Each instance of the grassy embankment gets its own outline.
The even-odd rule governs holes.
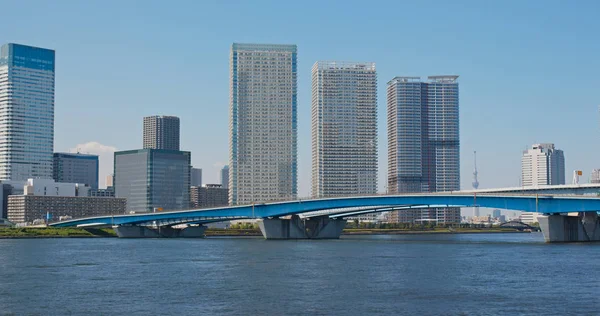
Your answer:
[[[255,229],[251,228],[247,229],[233,229],[213,228],[209,228],[205,231],[205,235],[210,237],[211,236],[262,236],[262,235],[261,231],[257,228]]]
[[[348,228],[344,229],[343,234],[350,235],[393,234],[424,234],[447,233],[502,233],[521,232],[512,228],[502,228],[498,227],[486,228],[453,228],[451,229],[443,227],[432,227],[434,228],[416,229],[388,229],[366,228]]]
[[[116,237],[114,230],[110,228],[104,228],[100,229],[94,228],[67,228],[45,227],[32,227],[12,228],[4,227],[0,229],[0,239],[5,238],[35,238],[33,237],[44,238],[73,237]],[[214,229],[210,228],[206,230],[206,236],[263,236],[258,228],[254,229]]]
[[[107,228],[100,229],[92,228],[66,228],[44,227],[25,227],[21,228],[0,228],[0,238],[19,238],[42,237],[46,237],[50,238],[57,237],[115,237],[116,235],[113,229]]]
[[[506,233],[519,232],[518,230],[510,228],[502,228],[498,227],[486,228],[458,228],[432,227],[430,228],[378,228],[346,228],[343,232],[344,235],[365,235],[388,234],[423,234],[446,233]],[[258,228],[234,229],[226,229],[210,228],[206,230],[206,236],[263,236]]]

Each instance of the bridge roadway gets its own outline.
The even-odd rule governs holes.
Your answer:
[[[585,183],[583,184],[575,184],[553,185],[542,185],[527,187],[516,187],[494,188],[471,190],[463,190],[460,192],[469,193],[475,193],[480,194],[484,193],[503,194],[543,194],[566,195],[600,195],[600,183]]]
[[[456,192],[450,193],[407,194],[366,196],[300,200],[192,210],[95,217],[70,220],[51,224],[56,227],[87,226],[114,226],[120,237],[201,237],[204,233],[204,226],[192,226],[182,230],[173,229],[172,226],[180,224],[197,224],[238,219],[260,219],[259,225],[266,239],[339,238],[345,224],[344,218],[367,213],[395,210],[401,211],[414,208],[453,207],[470,207],[474,206],[542,213],[547,216],[540,217],[540,223],[546,242],[587,241],[600,241],[600,225],[597,214],[600,209],[600,196],[591,196],[520,194],[479,193]],[[579,216],[567,216],[566,213],[578,212]]]

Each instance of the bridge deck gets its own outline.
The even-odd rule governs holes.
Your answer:
[[[255,204],[249,205],[164,212],[95,217],[72,220],[50,224],[51,226],[64,227],[88,224],[105,225],[142,225],[146,224],[169,225],[184,223],[223,220],[276,217],[335,209],[367,207],[383,209],[387,207],[404,207],[409,206],[432,207],[468,207],[475,206],[544,213],[549,214],[571,212],[595,212],[600,210],[600,197],[594,196],[574,196],[527,194],[502,194],[453,192],[454,193],[441,193],[386,195],[317,199]]]

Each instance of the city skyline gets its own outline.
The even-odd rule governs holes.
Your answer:
[[[105,314],[145,315],[336,314],[585,315],[598,313],[600,306],[593,291],[596,246],[600,244],[600,70],[599,0],[408,1],[310,0],[299,1],[93,0],[26,1],[8,0],[1,2],[0,37],[0,252],[0,306],[6,315]]]
[[[310,64],[319,59],[370,60],[377,63],[380,81],[378,85],[379,192],[386,184],[387,152],[383,85],[394,76],[428,73],[461,73],[461,188],[470,188],[473,150],[477,150],[481,188],[518,185],[520,174],[520,152],[532,143],[553,142],[570,155],[566,163],[566,173],[578,168],[588,176],[597,165],[593,159],[599,150],[583,144],[595,142],[599,131],[597,113],[598,97],[590,92],[599,84],[593,73],[598,60],[584,57],[596,50],[597,43],[570,40],[566,35],[575,32],[585,34],[590,27],[573,21],[586,20],[585,15],[595,11],[597,4],[589,2],[585,8],[549,3],[544,11],[525,18],[519,17],[510,25],[504,25],[498,17],[511,16],[515,3],[484,6],[476,4],[473,11],[456,12],[463,19],[447,31],[462,34],[442,53],[430,50],[432,44],[445,44],[444,34],[436,35],[433,29],[417,28],[406,40],[415,44],[414,53],[399,50],[398,44],[386,42],[382,38],[389,33],[378,20],[362,30],[345,22],[334,28],[348,28],[339,38],[322,40],[301,35],[332,24],[325,21],[314,21],[314,26],[293,17],[297,25],[278,30],[273,27],[278,20],[255,24],[245,29],[226,29],[218,31],[219,40],[199,29],[199,24],[214,22],[221,14],[190,26],[210,43],[202,52],[202,58],[193,57],[195,44],[183,41],[182,60],[176,59],[170,68],[160,65],[153,69],[153,75],[172,78],[171,82],[152,79],[145,67],[159,53],[146,50],[146,46],[161,40],[170,44],[191,34],[185,30],[179,36],[173,27],[177,19],[173,10],[161,25],[165,30],[149,39],[139,30],[140,18],[121,34],[100,28],[100,20],[92,18],[88,25],[55,37],[56,25],[40,30],[35,24],[46,21],[41,8],[32,8],[32,26],[26,25],[0,38],[0,43],[14,42],[57,50],[57,73],[55,151],[67,151],[79,147],[88,149],[83,151],[102,155],[103,150],[138,148],[139,136],[132,135],[141,128],[140,116],[160,113],[176,115],[190,123],[197,119],[202,122],[182,129],[182,147],[195,153],[192,164],[206,170],[207,182],[217,183],[220,168],[227,163],[227,75],[227,51],[233,41],[298,44],[300,54],[298,122],[299,196],[307,196],[310,190]],[[92,40],[100,45],[108,34],[115,35],[116,47],[97,59]],[[449,20],[441,15],[448,5],[442,4],[429,9],[440,25]],[[366,43],[352,43],[347,40],[353,31],[357,34],[374,34]],[[89,48],[69,40],[84,31],[89,31]],[[472,29],[475,17],[490,16],[492,11],[498,16]],[[485,39],[483,35],[500,27],[506,28],[499,38]],[[545,21],[560,16],[566,29]],[[157,13],[143,7],[140,19],[152,17]],[[418,4],[403,4],[413,11],[422,12],[425,6]],[[9,3],[7,10],[22,11],[20,4]],[[18,22],[9,16],[1,25],[7,27]],[[74,4],[79,10],[91,10],[94,5]],[[95,8],[99,17],[108,14],[103,8]],[[122,14],[129,14],[134,7],[126,5]],[[197,135],[215,135],[198,142]],[[134,43],[120,41],[125,38],[138,38]],[[104,166],[101,179],[112,169]],[[123,69],[113,76],[107,69]],[[246,12],[260,13],[251,7],[244,7]],[[543,120],[544,124],[532,124],[534,118]],[[543,34],[553,32],[557,35],[550,38]],[[413,22],[409,16],[401,25]],[[201,148],[211,148],[209,156]],[[380,6],[367,10],[370,15]],[[382,45],[391,45],[389,49],[382,50]],[[355,9],[348,9],[350,14],[357,13]],[[90,58],[99,61],[90,65]],[[573,121],[577,128],[568,128]],[[81,146],[92,142],[99,145]],[[76,21],[64,21],[66,26]],[[159,89],[158,82],[167,89]],[[544,39],[531,42],[531,38]],[[552,76],[542,75],[550,71]]]

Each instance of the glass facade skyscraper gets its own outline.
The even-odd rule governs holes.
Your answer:
[[[55,72],[55,54],[53,50],[9,43],[0,47],[0,180],[26,180],[30,178],[43,178],[52,179],[53,157],[54,116]]]
[[[377,79],[375,63],[325,62],[318,61],[312,69],[312,197],[326,197],[377,194]]]
[[[230,156],[229,201],[231,205],[237,205],[261,202],[296,199],[297,193],[297,45],[245,44],[234,43],[231,48],[230,57]]]
[[[180,150],[180,118],[173,116],[150,116],[144,117],[143,126],[143,148],[174,150]]]
[[[396,77],[387,84],[388,135],[388,192],[393,193],[432,192],[456,191],[460,189],[459,124],[459,90],[457,80],[458,76],[430,76],[428,82],[422,82],[419,77]],[[433,208],[429,209],[393,212],[391,221],[404,222],[435,221],[439,223],[451,223],[460,222],[460,208]]]
[[[157,208],[165,210],[180,210],[189,208],[190,202],[190,180],[191,156],[190,152],[169,150],[148,149],[114,152],[114,184],[115,196],[127,198],[127,211],[150,212]]]
[[[54,153],[53,164],[53,177],[56,182],[77,183],[85,184],[89,186],[93,189],[98,189],[99,165],[99,159],[98,155],[83,154],[77,153]]]

